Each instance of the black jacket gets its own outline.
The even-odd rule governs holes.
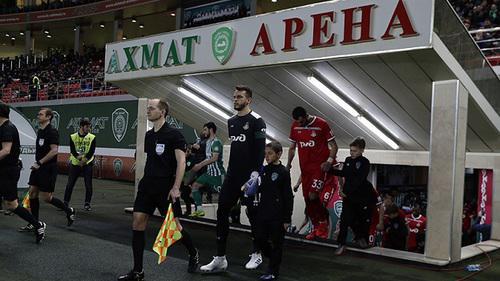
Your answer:
[[[372,185],[367,179],[370,169],[370,163],[368,159],[362,156],[361,156],[354,159],[350,157],[347,157],[344,162],[342,170],[338,170],[332,169],[331,171],[334,175],[344,177],[345,180],[343,188],[343,192],[347,195],[347,200],[360,203],[376,203],[376,198]]]
[[[260,200],[257,209],[257,218],[261,221],[279,221],[283,223],[290,223],[293,210],[293,197],[291,183],[290,173],[282,164],[276,165],[271,164],[266,166],[265,166],[261,175],[261,185],[259,186],[258,195]]]

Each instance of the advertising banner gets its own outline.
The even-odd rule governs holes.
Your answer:
[[[357,56],[371,54],[430,48],[431,44],[433,20],[433,0],[351,0],[349,1],[329,1],[301,7],[194,28],[137,39],[107,44],[105,58],[105,80],[112,81],[138,79],[142,78],[226,70],[288,63]]]
[[[199,26],[209,24],[230,20],[245,17],[251,15],[251,0],[224,0],[218,1],[209,4],[186,8],[183,10],[182,23],[182,28],[186,28]]]

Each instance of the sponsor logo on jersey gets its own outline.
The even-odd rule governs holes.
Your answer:
[[[301,148],[311,147],[311,148],[315,146],[315,141],[313,140],[311,140],[307,142],[299,142]]]
[[[342,200],[339,200],[334,203],[334,211],[336,216],[340,218],[342,211],[343,204]]]
[[[316,137],[317,135],[315,131],[313,130],[311,134],[311,137]]]
[[[240,136],[230,136],[231,143],[232,142],[245,142],[246,140],[246,135],[242,134],[238,135]]]

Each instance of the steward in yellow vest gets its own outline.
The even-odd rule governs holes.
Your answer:
[[[74,186],[80,174],[83,174],[86,191],[84,207],[85,211],[90,211],[92,206],[90,206],[92,195],[92,183],[93,163],[96,144],[96,136],[90,132],[91,123],[87,117],[80,120],[80,126],[79,131],[71,135],[70,136],[70,162],[68,176],[68,181],[65,192],[64,200],[67,205],[69,204]]]

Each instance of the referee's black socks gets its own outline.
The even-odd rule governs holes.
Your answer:
[[[184,229],[181,230],[182,237],[180,241],[186,247],[188,251],[190,256],[192,256],[196,255],[196,249],[193,244],[192,239],[188,232]]]
[[[31,224],[35,227],[39,227],[39,223],[37,219],[35,219],[33,215],[26,209],[20,205],[19,204],[17,208],[13,210],[13,214],[14,213],[26,221]]]
[[[134,262],[134,266],[133,271],[138,272],[142,272],[143,266],[143,254],[145,246],[145,233],[146,232],[142,231],[133,230],[132,246],[133,250]]]
[[[71,213],[71,209],[67,206],[60,200],[55,197],[52,197],[51,201],[49,203],[60,209],[64,210],[67,214],[70,213]]]
[[[30,198],[30,209],[31,213],[36,220],[39,220],[39,208],[40,204],[39,202],[39,198]]]

